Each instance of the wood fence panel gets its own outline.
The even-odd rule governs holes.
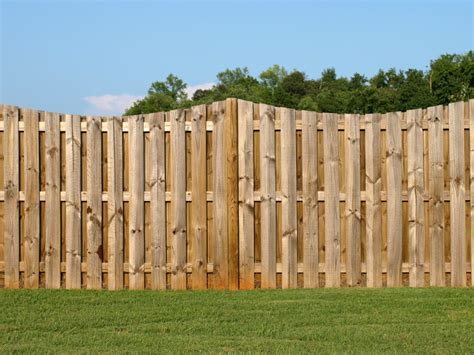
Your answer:
[[[444,233],[444,170],[443,153],[444,149],[443,130],[444,113],[443,106],[437,106],[428,108],[428,118],[429,144],[430,148],[429,157],[429,167],[430,171],[429,178],[429,232],[431,240],[430,247],[430,286],[445,286],[445,266]]]
[[[255,230],[254,225],[254,210],[255,206],[254,201],[254,146],[253,113],[253,103],[246,101],[238,100],[238,134],[239,138],[238,143],[238,151],[239,195],[239,273],[239,287],[242,289],[254,289],[254,283],[255,259],[254,240],[254,234]]]
[[[25,271],[24,284],[25,288],[38,288],[39,284],[40,231],[40,206],[39,191],[40,191],[39,180],[39,115],[37,111],[22,108],[21,113],[23,119],[25,130],[25,192],[24,253]]]
[[[61,255],[61,200],[60,191],[61,187],[60,176],[60,119],[59,114],[45,113],[45,119],[46,173],[46,185],[45,222],[46,245],[45,256],[45,288],[60,288],[61,284],[61,273],[60,269]]]
[[[5,191],[4,214],[4,262],[5,288],[19,288],[20,264],[20,231],[19,208],[19,177],[20,173],[19,164],[19,109],[13,106],[3,106],[4,134],[3,138],[4,156],[4,187]]]
[[[108,213],[108,288],[112,290],[122,289],[124,286],[124,270],[123,266],[124,262],[123,227],[124,218],[123,207],[123,138],[122,129],[123,125],[122,118],[116,117],[112,117],[107,120],[108,126],[108,133],[107,137],[108,141],[108,181],[108,202],[107,200]]]
[[[102,160],[101,133],[101,125],[102,121],[100,117],[94,117],[88,116],[87,119],[87,289],[100,289],[102,286],[102,170],[101,164]]]
[[[474,98],[469,101],[469,114],[470,136],[469,138],[470,142],[470,206],[471,228],[470,233],[471,255],[470,261],[471,263],[471,287],[474,287]]]
[[[151,271],[152,275],[151,285],[152,289],[166,289],[166,201],[165,170],[165,128],[164,113],[155,113],[147,116],[150,127],[151,164],[150,171],[151,190],[150,203],[151,232],[152,254],[151,261],[152,267]]]
[[[390,287],[398,287],[402,285],[402,228],[403,224],[402,213],[402,156],[401,121],[402,113],[387,113],[387,210],[387,285]]]
[[[382,287],[382,226],[381,203],[381,149],[380,114],[369,114],[365,116],[365,140],[366,162],[366,227],[367,249],[367,287]]]
[[[303,216],[303,245],[304,243],[303,256],[304,288],[313,288],[319,286],[319,235],[318,231],[319,227],[318,190],[318,159],[317,117],[315,112],[302,111],[302,160]]]
[[[81,253],[82,255],[81,240],[81,164],[81,127],[80,116],[74,115],[66,115],[65,124],[66,122],[66,288],[71,289],[81,288]]]
[[[193,289],[203,289],[207,288],[207,212],[206,206],[207,202],[206,167],[206,105],[195,106],[191,110],[192,114],[191,159],[191,172],[192,176],[191,181],[192,185],[191,226],[193,257],[192,263],[193,267],[192,274],[192,285]]]
[[[176,110],[170,112],[170,120],[171,128],[170,145],[171,151],[170,156],[172,181],[171,190],[171,225],[172,241],[173,269],[171,279],[171,287],[174,289],[186,289],[186,238],[187,234],[186,227],[186,171],[185,122],[185,110]]]
[[[297,198],[296,194],[297,190],[296,169],[296,133],[295,110],[283,108],[280,108],[281,130],[281,180],[282,202],[282,288],[295,288],[297,284]]]
[[[352,286],[361,284],[361,220],[362,218],[361,205],[360,162],[360,115],[345,114],[345,157],[346,161],[345,184],[346,194],[345,209],[346,231],[346,263],[347,285]]]
[[[326,287],[340,287],[340,245],[341,241],[340,222],[339,189],[339,147],[338,132],[337,115],[324,113],[323,118],[324,160],[325,212],[325,263]]]
[[[262,288],[276,288],[276,189],[275,132],[275,108],[271,106],[260,104],[259,106],[260,118],[259,122],[260,126],[260,184],[261,200],[260,204],[261,248],[261,284]]]
[[[465,195],[464,172],[464,102],[458,102],[449,104],[449,161],[450,183],[450,202],[451,248],[451,285],[454,287],[466,287],[466,267],[465,214]]]

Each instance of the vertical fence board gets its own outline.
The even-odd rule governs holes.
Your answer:
[[[39,116],[37,111],[22,108],[21,112],[25,128],[25,191],[25,202],[24,245],[25,271],[24,284],[25,288],[37,288],[39,285],[39,245],[40,241],[39,216],[39,153]]]
[[[281,130],[281,179],[282,201],[282,288],[295,288],[297,285],[297,204],[296,191],[297,187],[296,172],[296,133],[295,110],[284,108],[280,108]]]
[[[407,124],[408,130],[407,134],[408,142],[408,197],[409,203],[408,207],[409,249],[409,283],[411,287],[422,287],[424,284],[424,221],[423,198],[424,189],[423,174],[423,134],[421,121],[422,115],[422,109],[412,110],[407,112]]]
[[[260,120],[260,181],[261,201],[260,205],[261,235],[261,284],[262,288],[276,288],[276,183],[275,179],[276,175],[275,146],[275,108],[271,106],[259,104]]]
[[[346,265],[347,283],[351,286],[359,285],[361,281],[361,202],[360,189],[361,191],[360,178],[360,115],[345,114],[345,148],[346,170],[345,174],[346,178],[345,184],[346,192],[345,214],[346,224]]]
[[[367,287],[382,287],[382,225],[381,202],[381,149],[380,118],[380,114],[369,114],[365,116],[366,129],[365,133],[366,169],[366,227],[367,249]]]
[[[192,285],[193,289],[203,289],[207,288],[207,212],[206,206],[207,202],[206,185],[206,122],[207,117],[205,105],[196,106],[191,109],[192,115],[191,158],[191,172],[192,176],[191,180],[192,186],[191,223],[190,234],[191,232],[193,254],[192,255]]]
[[[428,108],[428,118],[429,144],[430,148],[429,157],[429,167],[430,171],[429,178],[429,232],[431,240],[430,247],[430,286],[445,286],[444,227],[444,177],[443,154],[444,147],[443,140],[443,131],[444,113],[443,106],[437,106]]]
[[[81,137],[80,116],[72,115],[66,115],[66,288],[81,288],[81,191]]]
[[[102,165],[101,118],[88,116],[87,119],[87,289],[100,289],[102,286],[102,270],[101,266],[102,258]]]
[[[165,181],[165,145],[164,122],[164,113],[155,113],[148,116],[150,128],[151,161],[150,174],[151,187],[150,216],[152,223],[151,222],[152,264],[152,289],[166,289],[166,217],[165,194],[166,190]]]
[[[449,104],[449,161],[450,183],[450,198],[451,254],[451,285],[454,287],[462,287],[466,286],[466,270],[465,259],[466,255],[465,230],[465,195],[464,172],[464,102],[458,102]]]
[[[254,155],[253,112],[253,103],[246,101],[238,100],[238,137],[239,135],[238,145],[239,201],[239,286],[242,289],[254,289],[254,284],[254,210],[255,206],[254,201]]]
[[[319,227],[318,192],[318,175],[317,168],[318,162],[317,158],[318,154],[317,140],[317,121],[315,112],[302,111],[302,167],[303,209],[303,245],[304,243],[303,254],[304,288],[311,288],[319,286],[319,235],[318,231]]]
[[[471,255],[471,260],[470,258],[471,266],[471,287],[474,287],[474,98],[469,101],[469,114],[470,136],[470,206],[471,228],[470,233]]]
[[[45,222],[46,245],[45,256],[45,288],[60,288],[61,284],[60,261],[61,253],[61,233],[60,176],[60,118],[58,114],[45,113],[45,120],[46,172],[46,185]]]
[[[20,269],[19,265],[20,249],[20,240],[19,199],[19,120],[19,109],[13,106],[3,106],[4,134],[4,139],[3,143],[4,151],[4,187],[5,191],[4,214],[4,260],[5,288],[19,288],[19,277]]]
[[[108,203],[107,201],[108,212],[108,288],[112,290],[122,289],[124,281],[123,272],[124,255],[123,236],[123,221],[124,217],[123,208],[123,147],[122,118],[116,117],[112,117],[108,119],[108,162]]]
[[[171,188],[171,225],[172,241],[173,269],[171,279],[171,285],[173,289],[186,289],[186,171],[185,128],[185,110],[176,110],[170,112],[171,136],[170,134],[171,159],[170,157],[172,179]]]
[[[129,116],[129,132],[128,136],[129,140],[129,154],[130,168],[129,172],[130,194],[130,200],[129,205],[130,210],[129,233],[129,285],[130,289],[144,289],[144,264],[145,260],[144,219],[144,150],[143,115]]]
[[[338,124],[337,115],[333,114],[323,113],[323,120],[324,163],[325,208],[325,259],[326,287],[340,287],[340,245],[341,241],[340,222],[339,189],[339,155]]]
[[[239,240],[238,229],[239,225],[238,208],[238,151],[238,128],[237,105],[237,100],[232,98],[225,101],[225,130],[226,170],[227,218],[228,252],[228,284],[230,289],[238,289],[239,275],[239,261],[238,257],[239,247]]]
[[[213,234],[214,238],[213,245],[214,268],[213,275],[213,287],[223,289],[228,287],[228,248],[227,225],[227,204],[226,181],[227,174],[226,169],[225,132],[225,102],[217,102],[212,104],[211,111],[214,124],[213,139],[213,152],[214,164],[213,191],[214,195],[213,206]]]
[[[401,123],[402,113],[388,113],[387,116],[387,203],[387,285],[390,287],[399,287],[402,283],[402,228],[403,224],[402,213],[402,154]]]

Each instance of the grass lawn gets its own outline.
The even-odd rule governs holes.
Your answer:
[[[21,352],[79,352],[84,353],[99,352],[223,352],[227,351],[296,352],[384,352],[474,353],[474,289],[404,289],[347,289],[283,290],[176,292],[129,291],[113,292],[104,291],[0,290],[0,353]]]

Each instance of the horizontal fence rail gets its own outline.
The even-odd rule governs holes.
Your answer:
[[[123,117],[103,117],[60,114],[0,105],[0,287],[120,289],[230,289],[363,286],[368,287],[473,286],[474,260],[474,100],[427,108],[382,114],[338,114],[301,111],[233,99],[174,111]]]

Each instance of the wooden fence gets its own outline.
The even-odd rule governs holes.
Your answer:
[[[125,117],[85,117],[37,111],[2,105],[0,123],[0,286],[11,288],[74,288],[187,289],[220,288],[229,289],[360,286],[471,286],[474,265],[474,101],[387,114],[345,115],[299,111],[232,99],[169,112]]]

